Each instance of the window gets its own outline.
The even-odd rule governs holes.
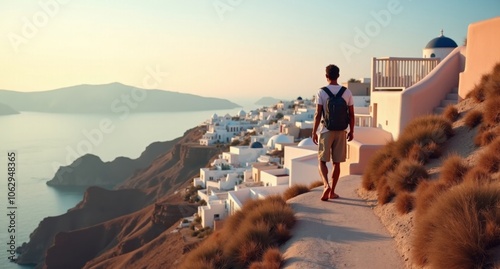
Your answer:
[[[219,220],[220,218],[219,214],[214,214],[214,220]]]
[[[430,56],[431,58],[435,58],[435,54],[433,52]]]

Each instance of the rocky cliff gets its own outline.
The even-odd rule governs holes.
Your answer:
[[[111,188],[123,182],[134,174],[139,169],[147,167],[156,157],[169,151],[182,138],[178,138],[171,141],[161,142],[157,142],[150,144],[140,156],[136,159],[132,159],[125,157],[119,157],[110,162],[104,162],[97,156],[91,154],[87,154],[77,159],[70,165],[60,167],[53,178],[46,183],[51,186],[79,186],[81,187],[96,186]]]
[[[180,189],[189,185],[189,181],[199,173],[199,168],[206,166],[213,157],[219,153],[219,149],[212,147],[202,147],[198,145],[198,139],[204,134],[204,128],[198,127],[186,132],[183,137],[178,139],[168,152],[161,154],[145,168],[137,170],[127,179],[113,190],[106,190],[96,187],[92,187],[87,190],[83,201],[63,215],[44,219],[30,237],[30,241],[22,247],[18,263],[25,264],[36,264],[40,269],[45,262],[45,268],[76,268],[91,261],[97,266],[92,268],[122,268],[116,255],[126,260],[133,260],[138,258],[129,256],[132,251],[137,251],[145,255],[149,255],[146,250],[155,245],[161,244],[170,237],[164,234],[165,227],[174,222],[178,221],[181,215],[192,215],[196,210],[194,205],[186,206],[171,206],[166,209],[157,211],[157,216],[153,218],[154,208],[153,203],[181,203],[183,197],[179,194],[175,194],[175,190]],[[74,169],[84,169],[83,163]],[[96,264],[103,264],[107,266],[100,267]],[[183,214],[175,213],[176,209]],[[69,267],[60,265],[66,263]],[[155,222],[150,221],[155,218]]]
[[[152,199],[143,192],[139,190],[119,190],[113,191],[107,190],[97,187],[90,187],[86,191],[82,202],[66,213],[62,215],[54,217],[48,217],[42,220],[39,225],[30,236],[30,241],[21,247],[21,254],[18,259],[18,264],[38,264],[43,262],[46,251],[54,242],[54,238],[58,233],[76,230],[95,225],[136,211],[144,207]],[[78,242],[71,242],[74,244]]]
[[[124,264],[133,262],[143,255],[142,253],[149,250],[149,245],[158,245],[157,239],[169,237],[168,228],[177,223],[180,218],[189,216],[196,212],[196,206],[182,203],[159,204],[151,205],[137,212],[108,221],[88,228],[67,232],[62,232],[56,235],[54,244],[47,252],[44,268],[48,269],[67,268],[133,268]]]

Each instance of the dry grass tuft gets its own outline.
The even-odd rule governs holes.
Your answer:
[[[306,193],[310,191],[310,188],[305,185],[297,184],[295,184],[287,189],[283,194],[283,198],[286,200],[288,200],[301,194]]]
[[[385,178],[378,184],[377,189],[378,198],[377,199],[379,204],[384,204],[388,203],[394,198],[395,194],[388,185],[386,180]]]
[[[391,171],[397,166],[398,160],[394,156],[392,152],[392,146],[395,142],[391,142],[384,147],[380,149],[372,156],[362,177],[362,187],[368,190],[372,190],[378,188],[379,182],[387,173]]]
[[[319,180],[315,181],[311,183],[310,182],[309,189],[311,190],[318,187],[323,186],[324,186],[324,185],[323,181]]]
[[[397,211],[401,214],[406,214],[412,211],[415,206],[415,198],[411,193],[404,191],[399,193],[398,193],[395,200],[395,206]]]
[[[270,196],[265,199],[257,200],[250,200],[245,203],[242,209],[226,219],[224,227],[218,232],[213,234],[199,245],[197,248],[188,253],[181,268],[247,268],[253,263],[261,261],[264,254],[268,249],[277,247],[290,238],[290,230],[294,225],[296,220],[292,208],[279,196]]]
[[[394,153],[400,158],[407,158],[414,144],[420,144],[424,150],[429,144],[434,143],[440,145],[447,141],[454,133],[452,127],[451,122],[446,119],[442,116],[436,115],[425,115],[413,120],[408,124],[399,137],[394,146]]]
[[[478,125],[483,121],[483,114],[481,111],[477,110],[471,110],[473,111],[469,111],[465,116],[464,121],[465,125],[466,125],[471,129],[475,128]]]
[[[474,167],[468,171],[464,177],[464,181],[468,183],[474,183],[479,184],[486,183],[492,181],[491,173],[483,168],[481,167],[476,166]]]
[[[450,187],[442,183],[435,181],[429,181],[425,180],[420,182],[416,190],[415,195],[415,213],[417,217],[424,214],[427,210],[433,203],[434,199],[440,195],[444,192]]]
[[[393,193],[397,194],[403,191],[407,191],[411,192],[414,191],[419,182],[423,179],[427,179],[429,177],[428,173],[426,169],[421,163],[411,160],[402,160],[398,165],[393,172],[388,173],[387,177],[387,181],[388,185]]]
[[[422,164],[427,163],[430,156],[429,152],[428,152],[427,148],[425,148],[420,144],[413,144],[410,149],[408,153],[408,159],[411,160],[415,161]]]
[[[475,86],[472,91],[469,92],[466,96],[466,98],[472,98],[474,101],[479,102],[483,102],[485,99],[485,94],[486,96],[485,89],[485,85],[488,81],[490,77],[490,75],[488,74],[482,75],[480,83],[476,85]]]
[[[454,105],[448,105],[444,110],[442,114],[445,118],[452,122],[456,121],[457,120],[459,115],[458,110]]]
[[[486,146],[490,144],[493,140],[500,136],[500,127],[496,126],[486,125],[483,123],[475,137],[474,142],[476,146]]]
[[[415,226],[414,246],[412,252],[416,262],[421,266],[425,265],[431,268],[488,268],[491,262],[488,249],[500,244],[500,183],[490,184],[462,184],[452,188],[435,199],[433,206],[429,208],[427,212],[416,219]]]
[[[490,74],[489,78],[484,84],[484,88],[486,100],[487,100],[493,97],[497,97],[500,96],[500,63],[497,63],[493,69],[492,73]]]
[[[483,152],[480,155],[477,162],[477,166],[481,168],[490,173],[494,173],[499,172],[500,164],[500,153],[495,149],[496,144],[500,144],[496,141],[500,141],[499,138],[492,142],[488,148]]]
[[[249,269],[279,269],[281,266],[283,262],[283,257],[278,248],[270,248],[264,253],[263,257],[263,260],[260,262],[255,262],[250,265]]]
[[[484,102],[485,106],[483,114],[483,119],[485,123],[492,125],[498,125],[500,122],[500,95],[496,96],[491,97]]]
[[[457,154],[452,154],[447,157],[444,161],[442,165],[439,179],[441,183],[452,186],[452,185],[456,185],[462,182],[465,174],[469,171],[469,167],[463,158]]]

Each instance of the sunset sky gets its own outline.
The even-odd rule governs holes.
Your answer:
[[[460,45],[464,42],[468,24],[500,15],[500,2],[496,0],[419,1],[415,0],[360,0],[350,1],[328,0],[63,0],[16,1],[12,0],[0,0],[0,89],[23,91],[41,91],[82,84],[100,84],[118,82],[143,88],[154,88],[206,96],[219,97],[237,101],[244,98],[255,99],[264,96],[283,98],[310,97],[325,83],[324,67],[333,62],[341,68],[341,81],[370,76],[370,58],[386,56],[420,57],[427,42],[439,35],[441,30]]]

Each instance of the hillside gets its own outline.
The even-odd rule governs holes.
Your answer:
[[[262,97],[253,104],[264,106],[268,106],[273,105],[279,102],[281,100],[271,97]]]
[[[455,106],[458,112],[458,119],[452,123],[454,135],[443,144],[441,157],[432,159],[424,166],[429,176],[428,180],[420,183],[412,197],[407,203],[404,209],[401,204],[403,200],[397,196],[386,203],[380,203],[381,193],[374,190],[370,191],[360,188],[358,194],[374,205],[374,212],[380,219],[395,240],[398,250],[406,264],[406,268],[428,268],[420,265],[430,263],[431,268],[452,268],[450,264],[460,264],[461,268],[484,268],[479,264],[486,264],[495,268],[493,264],[500,265],[500,257],[499,244],[500,240],[498,207],[496,215],[496,223],[488,223],[488,204],[493,203],[500,204],[499,187],[498,183],[499,173],[498,168],[500,152],[499,128],[494,125],[492,130],[479,123],[485,119],[477,118],[476,126],[471,128],[471,116],[477,112],[487,116],[487,112],[498,113],[498,102],[495,109],[487,108],[488,104],[475,102],[471,97],[464,100]],[[438,198],[443,196],[460,201],[458,197],[450,197],[465,190],[469,192],[466,199],[470,205],[464,203],[459,205],[465,212],[454,209],[452,205]],[[488,194],[476,194],[476,189],[481,190],[482,186],[489,192],[497,192],[496,196],[492,193],[490,201],[472,200]],[[481,214],[486,214],[484,223],[490,225],[485,232],[480,224],[473,225],[475,218],[482,218]],[[436,246],[447,251],[439,257],[424,253],[435,251]],[[484,133],[492,137],[487,138],[492,147],[483,144],[485,138],[477,134]],[[473,212],[475,202],[479,208],[484,207],[479,214]],[[428,234],[427,238],[417,239],[422,237],[422,233]],[[422,239],[428,243],[424,248]],[[426,214],[434,214],[432,218]],[[432,229],[424,225],[432,225]],[[489,152],[496,152],[493,156]],[[438,217],[443,216],[444,221]],[[441,265],[436,267],[436,263]]]
[[[11,107],[5,104],[1,103],[0,104],[0,116],[4,115],[8,115],[19,114],[19,111],[17,111]]]
[[[191,216],[197,208],[193,205],[182,203],[182,196],[174,191],[183,189],[188,186],[191,179],[199,173],[199,168],[205,166],[220,150],[215,147],[200,147],[197,143],[203,132],[203,127],[196,127],[186,132],[183,137],[175,140],[175,144],[166,152],[161,153],[150,165],[131,174],[125,182],[113,190],[106,190],[96,187],[91,187],[86,191],[83,201],[63,215],[45,218],[30,236],[30,241],[22,246],[18,264],[42,264],[46,253],[49,254],[45,260],[50,264],[57,264],[53,268],[62,268],[57,266],[58,262],[70,263],[67,268],[74,268],[75,264],[80,265],[92,259],[96,259],[100,262],[108,263],[107,259],[114,255],[124,254],[134,250],[142,251],[150,247],[145,245],[149,240],[157,244],[165,239],[165,229],[179,221],[180,217]],[[151,222],[152,218],[153,203],[164,205],[169,203],[174,205],[166,210],[168,217],[161,221],[163,229]],[[52,257],[60,257],[68,249],[78,251],[78,255],[68,260]],[[91,238],[86,244],[81,244],[82,238]],[[48,248],[55,242],[57,246],[47,253]],[[76,166],[75,169],[83,169],[85,166]]]
[[[162,154],[171,150],[175,144],[179,142],[182,138],[178,138],[170,141],[152,143],[144,150],[138,158],[132,159],[125,157],[118,157],[112,161],[108,162],[104,162],[97,156],[91,154],[87,154],[75,160],[74,162],[67,166],[60,167],[52,179],[46,183],[50,186],[77,186],[81,187],[98,186],[112,188],[119,184],[123,183],[126,179],[132,176],[137,170],[145,168],[151,164],[153,160]]]
[[[112,83],[103,85],[81,85],[40,92],[20,92],[4,90],[0,90],[0,100],[8,104],[14,109],[20,111],[29,111],[55,113],[89,113],[116,114],[126,117],[129,113],[146,112],[196,111],[220,109],[232,109],[240,106],[225,99],[213,98],[162,90],[148,90],[122,84],[118,83]]]

